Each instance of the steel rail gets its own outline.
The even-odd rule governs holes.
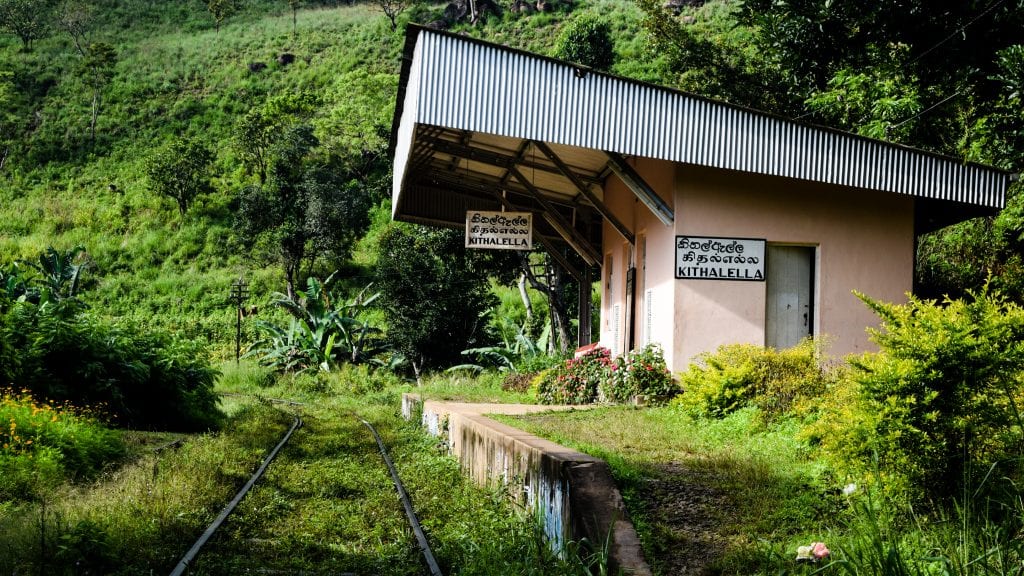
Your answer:
[[[382,439],[374,427],[367,421],[357,415],[353,415],[371,431],[377,443],[383,458],[388,468],[394,484],[404,508],[406,515],[413,530],[418,543],[432,576],[444,576],[433,555],[428,541],[413,508],[412,503],[388,454]]]
[[[185,573],[190,563],[209,539],[219,528],[256,482],[262,475],[271,462],[297,429],[302,426],[302,418],[296,414],[293,424],[282,439],[265,459],[262,464],[242,488],[207,528],[170,574],[170,576],[180,576]]]

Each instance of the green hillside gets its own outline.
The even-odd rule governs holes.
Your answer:
[[[277,95],[307,91],[319,100],[312,120],[328,131],[360,78],[376,73],[395,74],[401,37],[391,31],[383,16],[363,6],[300,10],[293,35],[291,14],[272,2],[254,5],[227,21],[218,33],[201,3],[192,2],[140,3],[109,2],[97,6],[91,41],[112,43],[118,56],[111,82],[104,88],[94,143],[89,140],[90,97],[77,72],[80,60],[67,33],[38,40],[32,52],[24,53],[15,37],[0,37],[7,77],[17,87],[16,114],[34,116],[37,122],[24,128],[23,143],[13,148],[0,182],[0,253],[3,261],[32,257],[48,246],[85,246],[93,264],[88,276],[96,280],[93,297],[108,313],[163,325],[178,332],[215,341],[227,335],[234,316],[225,304],[230,281],[244,274],[256,295],[282,289],[278,269],[254,260],[236,233],[233,217],[239,191],[248,183],[233,143],[235,126],[244,113]],[[179,137],[199,137],[213,149],[212,190],[181,216],[170,198],[155,196],[145,176],[145,160],[159,147]],[[392,94],[365,94],[380,108],[366,111],[382,130],[390,120]],[[275,60],[282,53],[295,54],[295,63],[285,66]],[[249,64],[263,62],[267,68],[251,73]]]
[[[181,335],[210,341],[217,349],[228,350],[235,316],[227,301],[230,282],[244,275],[257,302],[283,287],[282,273],[264,247],[245,245],[234,220],[241,191],[255,180],[243,167],[236,140],[237,126],[246,113],[282,96],[308,94],[314,104],[308,115],[320,141],[319,156],[368,156],[368,173],[360,184],[379,203],[388,197],[386,148],[403,36],[373,4],[306,5],[294,17],[284,2],[250,2],[217,30],[203,3],[183,1],[155,3],[106,1],[93,3],[86,19],[84,44],[109,43],[117,57],[108,83],[101,87],[94,139],[90,135],[93,90],[88,86],[89,72],[71,34],[54,23],[26,52],[16,35],[0,35],[0,95],[8,111],[7,153],[0,176],[0,264],[34,257],[47,247],[85,246],[90,260],[91,300],[106,314],[170,329]],[[147,159],[174,140],[199,139],[215,152],[210,172],[212,189],[182,215],[171,198],[158,196],[146,176]],[[547,53],[565,11],[515,18],[493,18],[473,32],[495,40]],[[596,9],[615,18],[618,33],[635,39],[621,48],[628,63],[640,48],[639,11],[629,3],[603,1]],[[351,262],[320,260],[303,272],[323,275],[347,266],[349,276],[360,277],[360,265],[371,264],[372,254],[364,253]],[[443,9],[442,4],[409,10],[401,16],[427,21]],[[47,4],[54,13],[87,4]],[[291,64],[281,64],[284,53],[295,58]]]

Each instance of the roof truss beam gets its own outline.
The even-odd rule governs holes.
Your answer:
[[[560,252],[557,247],[551,240],[544,236],[538,235],[537,237],[547,252],[556,262],[579,282],[583,282],[584,278],[583,273],[570,263]],[[522,208],[516,206],[495,189],[492,192],[494,196],[502,205],[508,211],[523,211]]]
[[[543,209],[543,216],[565,241],[571,245],[581,257],[591,265],[597,265],[600,259],[600,255],[587,239],[582,236],[548,201],[534,185],[514,166],[508,166],[509,171],[533,196]]]
[[[561,159],[547,144],[541,141],[531,140],[532,145],[539,149],[579,191],[609,222],[632,246],[636,243],[634,235],[603,202],[594,195],[591,191]]]
[[[608,167],[664,225],[671,226],[674,221],[674,212],[643,179],[626,161],[620,154],[609,151],[604,151],[609,159]]]
[[[504,168],[511,166],[519,166],[558,175],[563,175],[557,167],[550,166],[543,163],[527,160],[524,155],[520,157],[455,142],[432,135],[426,136],[429,145],[434,151]],[[593,184],[601,182],[597,177],[584,175],[576,173],[577,178],[584,182]]]

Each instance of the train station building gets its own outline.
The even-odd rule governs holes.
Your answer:
[[[913,290],[916,236],[973,217],[993,213],[1004,206],[1010,174],[961,160],[807,124],[657,86],[604,74],[573,64],[460,36],[410,25],[407,35],[392,137],[394,161],[393,216],[396,220],[467,229],[467,243],[526,245],[543,248],[584,286],[601,281],[600,325],[590,327],[589,290],[581,290],[580,344],[596,341],[618,354],[649,343],[660,343],[672,371],[683,370],[696,355],[734,342],[787,348],[806,336],[827,336],[833,356],[874,349],[865,330],[879,321],[853,293],[899,303]]]

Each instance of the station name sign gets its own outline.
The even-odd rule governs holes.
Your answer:
[[[761,239],[676,236],[676,279],[695,279],[749,281],[764,281],[766,240]]]
[[[472,248],[525,250],[532,250],[532,214],[528,212],[507,212],[467,211],[465,231],[465,247]]]

